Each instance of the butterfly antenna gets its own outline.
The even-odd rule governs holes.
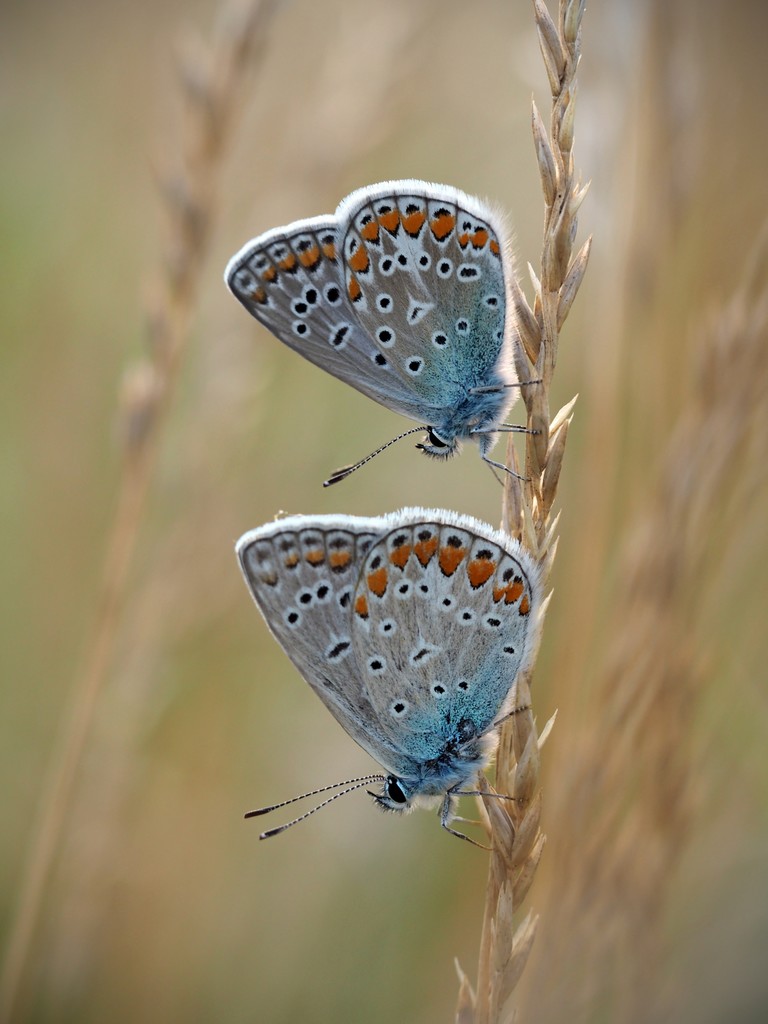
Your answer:
[[[323,486],[327,487],[339,482],[347,477],[370,461],[376,456],[401,439],[414,433],[426,431],[428,427],[424,425],[409,429],[389,441],[356,463],[339,468],[334,471],[328,479],[324,481]]]
[[[255,809],[245,813],[244,818],[249,818],[262,815],[289,805],[301,800],[341,787],[352,786],[373,781],[381,781],[382,777],[380,774],[373,774],[324,786],[281,802],[261,808]]]
[[[368,781],[375,779],[379,781],[385,781],[385,777],[380,775],[375,776],[370,776],[363,780],[359,780],[329,797],[317,805],[291,821],[264,832],[259,835],[260,840],[270,838],[283,832],[289,828],[299,823],[339,798],[361,788],[366,785]]]

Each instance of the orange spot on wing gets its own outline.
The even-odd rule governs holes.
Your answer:
[[[348,283],[348,294],[351,301],[354,302],[358,301],[362,294],[362,290],[357,278],[352,274]]]
[[[361,594],[357,599],[355,603],[355,613],[362,618],[368,618],[369,613],[367,599],[365,595]]]
[[[418,235],[426,219],[426,213],[422,210],[418,210],[402,216],[402,223],[405,230],[410,236],[415,237]]]
[[[469,243],[470,237],[467,233],[463,233],[458,239],[459,245],[464,250]]]
[[[351,559],[351,552],[347,550],[332,551],[329,556],[329,562],[332,569],[340,570],[346,567],[349,563]]]
[[[363,239],[372,242],[377,242],[379,237],[379,225],[377,221],[372,219],[360,229],[360,233]]]
[[[521,601],[519,609],[519,613],[521,616],[525,616],[529,614],[530,608],[530,604],[529,599],[527,593]]]
[[[500,254],[500,247],[498,242],[495,238],[491,238],[490,245],[490,249],[493,254],[497,256]]]
[[[275,281],[277,277],[277,269],[274,265],[270,265],[262,274],[262,278],[265,282],[270,283]]]
[[[296,552],[292,552],[285,557],[284,562],[285,567],[290,569],[295,567],[299,561],[299,556]]]
[[[438,545],[438,538],[434,536],[425,541],[418,541],[414,546],[414,551],[418,559],[422,566],[426,566],[434,555]]]
[[[493,593],[494,601],[498,602],[504,599],[505,604],[514,603],[522,595],[524,588],[522,581],[518,578],[510,582],[494,589]]]
[[[400,215],[398,210],[394,209],[378,216],[378,223],[393,235],[397,231],[400,221]]]
[[[261,578],[260,582],[266,585],[271,587],[276,585],[278,581],[277,575],[273,574],[268,574]]]
[[[432,232],[437,240],[442,240],[455,229],[456,217],[448,213],[444,213],[431,221],[430,226]]]
[[[304,267],[310,269],[314,268],[320,260],[320,251],[319,246],[315,245],[300,253],[299,260]]]
[[[255,302],[260,304],[264,304],[267,300],[267,295],[266,290],[260,287],[256,287],[250,294],[250,299]]]
[[[289,272],[296,268],[296,255],[290,252],[284,259],[280,261],[278,265],[283,271]]]
[[[410,544],[402,544],[398,547],[393,549],[389,556],[389,559],[391,563],[401,569],[404,568],[410,556],[412,548]]]
[[[334,242],[322,243],[322,251],[325,257],[329,260],[334,261],[336,258],[336,248]]]
[[[316,566],[322,563],[325,558],[325,552],[319,548],[317,549],[313,549],[305,553],[305,559],[311,566]]]
[[[366,273],[370,265],[367,249],[361,244],[347,261],[352,270],[358,273]]]
[[[470,584],[473,588],[477,588],[486,583],[489,578],[493,575],[496,569],[496,563],[490,559],[475,559],[467,565],[467,572]]]
[[[440,549],[439,558],[439,566],[444,575],[450,576],[454,573],[466,554],[466,548],[460,547],[445,546]]]
[[[484,229],[479,229],[471,236],[471,240],[473,247],[479,249],[485,246],[488,241],[489,235],[488,231]]]
[[[367,579],[367,583],[370,590],[378,597],[382,597],[386,591],[388,582],[388,573],[386,567],[382,567],[368,574]]]

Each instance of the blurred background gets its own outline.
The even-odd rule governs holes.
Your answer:
[[[320,487],[331,469],[365,455],[409,424],[301,360],[260,329],[223,288],[224,263],[251,236],[294,219],[331,211],[351,189],[386,178],[415,177],[449,183],[499,203],[514,222],[520,269],[539,262],[543,205],[529,126],[531,94],[547,119],[549,95],[529,5],[490,0],[278,2],[217,178],[215,215],[186,347],[168,408],[106,678],[23,972],[18,1021],[447,1021],[457,997],[453,957],[474,978],[487,857],[445,835],[432,815],[383,816],[359,793],[267,844],[244,810],[371,770],[371,763],[328,715],[269,636],[241,581],[232,549],[237,536],[280,512],[375,514],[410,504],[451,507],[498,524],[501,489],[472,451],[447,466],[423,459],[404,441],[335,489]],[[561,540],[534,695],[540,725],[560,709],[544,754],[545,860],[527,902],[543,919],[520,997],[524,1020],[764,1021],[768,1013],[768,759],[766,755],[766,389],[765,272],[746,295],[747,263],[767,216],[764,49],[768,10],[760,0],[591,0],[585,18],[574,162],[592,186],[581,213],[580,238],[595,234],[589,273],[563,332],[552,411],[579,394],[560,486]],[[0,925],[8,942],[63,724],[88,659],[121,470],[120,383],[146,355],[148,310],[167,266],[165,207],[156,181],[178,164],[185,122],[177,56],[192,32],[208,41],[222,9],[210,0],[100,4],[89,0],[3,4],[0,43],[1,400],[2,612]],[[661,812],[631,847],[659,898],[645,935],[644,1013],[632,995],[633,927],[646,911],[631,876],[602,898],[625,944],[609,968],[592,953],[588,907],[598,860],[619,855],[620,831],[603,830],[598,849],[586,834],[599,807],[577,815],[564,783],[577,776],[588,804],[590,771],[609,752],[633,770],[634,788],[617,793],[628,817],[643,779],[661,808],[686,803],[670,835]],[[622,681],[615,640],[633,632],[654,661],[679,667],[683,707],[633,740],[619,720],[601,717],[608,680]],[[626,593],[630,565],[663,549],[667,526],[680,552],[653,607],[665,629],[644,635]],[[740,387],[737,354],[750,344],[754,357],[745,401],[718,406]],[[577,995],[576,974],[601,980]],[[615,933],[596,922],[603,943]]]

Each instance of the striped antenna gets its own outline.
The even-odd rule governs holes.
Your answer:
[[[329,785],[289,799],[279,803],[247,812],[243,817],[248,818],[262,815],[304,799],[340,787],[345,787],[317,805],[291,821],[261,833],[259,839],[265,839],[274,836],[302,821],[340,797],[359,789],[373,781],[386,782],[385,777],[379,773]]]
[[[390,446],[405,437],[417,432],[422,432],[428,430],[427,426],[421,425],[408,430],[387,442],[379,448],[356,463],[336,469],[331,475],[323,484],[324,487],[328,487],[344,479],[363,466]]]

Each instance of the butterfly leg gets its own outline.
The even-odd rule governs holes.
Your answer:
[[[441,809],[440,817],[441,825],[447,832],[456,837],[466,841],[479,848],[489,851],[491,848],[477,842],[467,835],[456,830],[450,827],[448,823],[452,818],[452,810],[454,805],[455,797],[450,790],[445,795]],[[456,819],[460,821],[466,819]]]
[[[472,435],[490,435],[502,432],[510,433],[537,434],[540,431],[518,424],[509,424],[503,423],[489,429],[475,430],[471,431]]]
[[[492,467],[503,471],[523,482],[526,482],[528,478],[522,476],[513,470],[501,463],[491,459],[483,454],[481,457],[485,463]]]
[[[523,387],[542,383],[541,379],[533,379],[526,381],[517,381],[509,383],[477,386],[469,389],[469,393],[473,395],[478,395],[499,393],[508,388]]]

